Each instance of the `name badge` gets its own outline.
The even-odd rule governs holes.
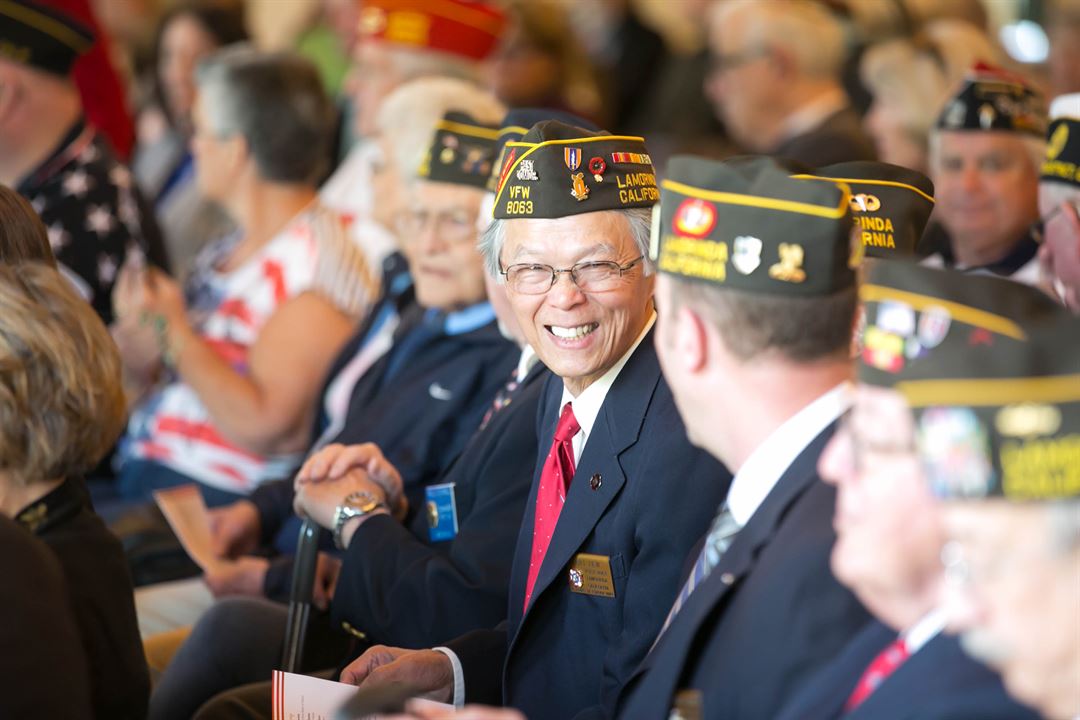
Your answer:
[[[668,720],[701,720],[703,717],[703,703],[702,694],[699,690],[684,689],[679,691],[675,694],[673,706]]]
[[[427,517],[429,528],[429,538],[431,542],[438,542],[452,540],[458,532],[458,522],[455,495],[455,483],[445,483],[425,487]]]
[[[575,593],[604,597],[615,597],[615,589],[610,564],[610,560],[608,556],[580,553],[573,557],[568,573],[568,583],[571,591]]]

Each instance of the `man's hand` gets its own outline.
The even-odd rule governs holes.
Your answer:
[[[317,557],[317,563],[315,573],[313,593],[313,604],[320,610],[327,610],[333,598],[342,565],[342,561],[326,553],[320,552]]]
[[[354,492],[366,492],[386,504],[386,496],[382,487],[372,481],[362,469],[353,469],[338,479],[302,483],[297,479],[294,506],[295,512],[302,517],[308,517],[326,529],[333,530],[335,510],[342,502],[346,496]],[[355,518],[347,524],[348,538],[351,539],[351,534],[359,524],[372,514],[380,511],[376,511],[368,515]],[[346,533],[343,529],[342,544],[347,547]]]
[[[347,666],[341,673],[341,682],[365,687],[374,687],[395,682],[407,684],[421,691],[420,697],[447,703],[453,702],[454,673],[450,659],[442,653],[434,650],[412,650],[375,645]]]
[[[370,480],[381,487],[385,498],[394,515],[400,519],[404,517],[407,507],[403,492],[403,482],[399,472],[384,456],[378,446],[371,442],[357,445],[330,444],[311,456],[304,464],[296,478],[297,490],[301,484],[337,479],[356,469],[364,470]]]
[[[204,576],[204,581],[216,598],[236,595],[256,597],[262,597],[264,593],[264,582],[269,564],[268,559],[245,556],[233,561],[225,562],[212,572],[207,572]]]
[[[257,507],[250,500],[240,500],[226,506],[208,510],[212,549],[217,556],[230,559],[249,554],[257,548],[261,530],[261,524]]]

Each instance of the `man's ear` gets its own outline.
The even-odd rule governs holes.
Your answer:
[[[0,128],[9,120],[18,104],[24,89],[22,85],[22,78],[13,65],[6,61],[0,59]]]
[[[709,358],[709,329],[705,322],[695,310],[684,303],[676,312],[676,319],[674,331],[674,343],[675,355],[685,371],[696,374],[700,372],[707,366]]]
[[[243,172],[248,170],[258,172],[254,165],[255,159],[251,154],[247,140],[241,134],[236,134],[219,141],[221,149],[225,156],[225,164],[234,174]],[[246,167],[250,164],[250,168]]]
[[[792,78],[796,75],[798,70],[797,61],[794,55],[786,48],[782,46],[771,46],[769,49],[769,60],[778,76],[782,79],[787,80]]]

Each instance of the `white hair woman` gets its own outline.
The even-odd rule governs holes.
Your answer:
[[[930,131],[946,100],[970,68],[979,61],[996,64],[1001,60],[1001,53],[988,36],[970,23],[957,20],[940,20],[929,23],[914,37],[891,40],[872,46],[861,59],[860,72],[863,81],[873,96],[873,102],[864,122],[882,161],[925,172],[928,168],[928,139]]]

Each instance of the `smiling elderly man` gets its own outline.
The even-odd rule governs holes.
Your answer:
[[[375,647],[343,671],[342,680],[369,685],[405,679],[444,701],[505,702],[536,718],[566,718],[610,714],[619,689],[649,649],[678,590],[680,564],[725,494],[730,476],[718,463],[689,444],[670,391],[662,377],[650,334],[654,322],[652,266],[647,259],[649,208],[658,198],[653,166],[641,139],[590,133],[554,121],[536,125],[520,143],[508,143],[492,224],[482,240],[489,267],[504,276],[509,300],[527,339],[556,378],[546,386],[538,428],[541,454],[516,548],[509,592],[508,620],[497,629],[465,635],[436,652]]]
[[[942,555],[948,582],[948,631],[960,634],[965,651],[1000,671],[1009,694],[1054,720],[1072,720],[1080,715],[1080,416],[1080,320],[1063,313],[1041,327],[1023,326],[1028,342],[996,343],[993,365],[1002,375],[988,379],[986,361],[977,365],[953,356],[942,358],[923,382],[908,382],[904,394],[915,411],[919,453],[932,489],[945,499],[944,516],[947,543]]]
[[[1023,720],[1035,716],[1007,697],[997,674],[965,656],[957,640],[941,632],[946,620],[940,606],[945,577],[940,561],[944,540],[943,507],[932,494],[918,461],[915,420],[901,390],[945,358],[961,365],[995,367],[979,361],[987,345],[968,342],[972,335],[990,339],[996,349],[1017,341],[1006,335],[1052,313],[1064,313],[1037,289],[998,278],[962,275],[905,262],[880,262],[869,266],[862,292],[867,321],[853,407],[821,455],[819,474],[838,491],[834,523],[838,537],[831,556],[832,570],[877,617],[798,692],[775,720],[966,718]]]

